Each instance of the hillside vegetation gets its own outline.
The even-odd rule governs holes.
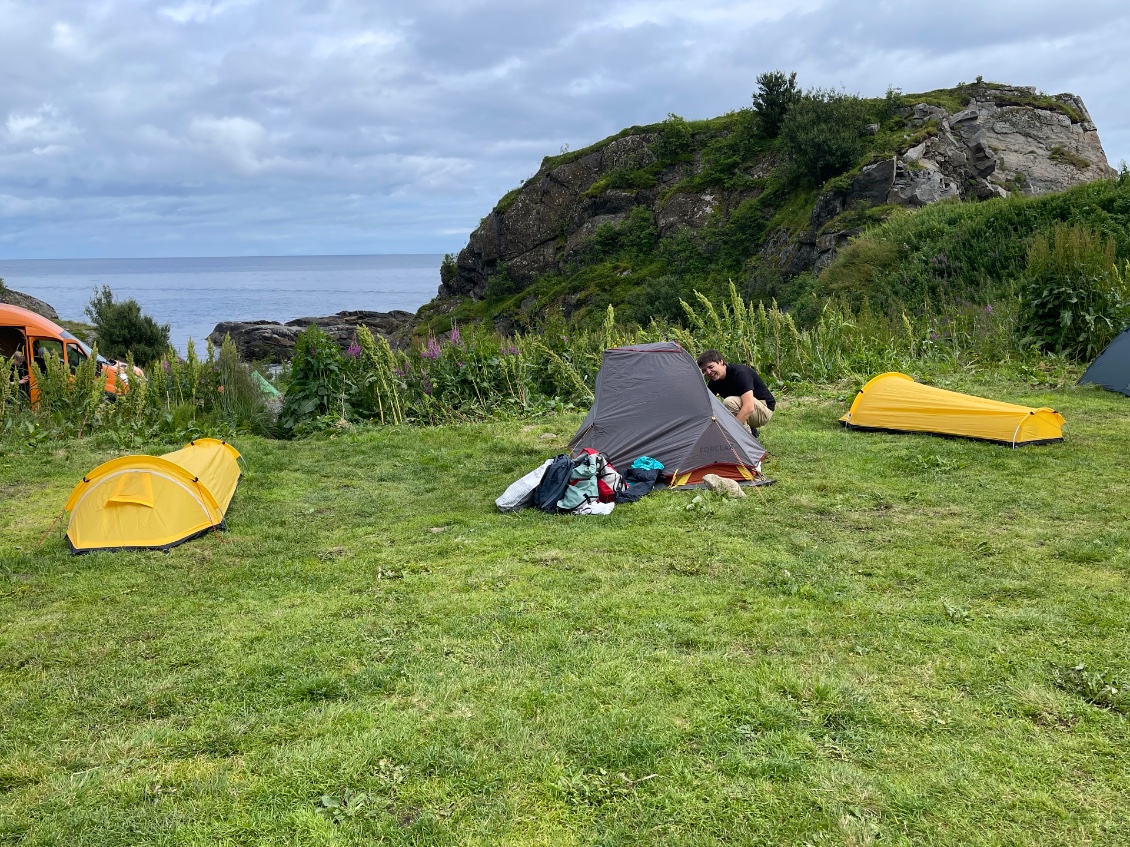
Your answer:
[[[960,299],[991,304],[1018,295],[1017,284],[1026,274],[1029,249],[1064,224],[1082,228],[1112,241],[1115,251],[1110,260],[1112,264],[1130,259],[1130,174],[1124,171],[1118,179],[1086,184],[1058,194],[1035,197],[1013,197],[976,203],[944,203],[914,211],[896,210],[889,219],[868,229],[843,250],[828,269],[816,277],[804,280],[808,296],[825,298],[843,294],[856,306],[864,302],[881,309],[921,308],[924,303]]]
[[[632,127],[587,148],[544,159],[536,179],[504,196],[484,224],[485,232],[508,221],[519,203],[535,204],[525,220],[537,220],[542,202],[546,221],[554,217],[556,182],[599,159],[601,172],[563,216],[588,216],[584,226],[563,218],[551,270],[532,273],[471,253],[484,248],[478,232],[465,252],[447,259],[440,275],[456,294],[427,305],[420,313],[427,330],[439,334],[454,325],[487,320],[505,332],[533,329],[547,313],[558,312],[582,325],[600,322],[611,304],[622,318],[643,325],[652,320],[682,322],[682,301],[695,302],[697,292],[714,301],[725,297],[732,282],[747,302],[775,303],[809,325],[832,296],[850,294],[849,302],[891,311],[921,307],[924,296],[994,302],[1014,294],[1013,283],[1023,274],[1028,247],[1063,222],[1114,237],[1118,263],[1130,258],[1130,186],[1125,178],[1083,185],[1060,194],[1032,197],[1022,172],[991,188],[1011,196],[980,202],[945,202],[915,210],[889,203],[850,199],[864,170],[939,135],[937,119],[921,117],[922,108],[937,107],[956,113],[977,97],[990,98],[995,105],[1053,112],[1076,122],[1084,119],[1068,95],[1050,96],[983,82],[909,96],[893,89],[880,99],[818,89],[800,92],[792,78],[766,73],[752,107],[705,121],[688,121],[674,114],[660,124]],[[1047,158],[1100,174],[1107,163],[1091,164],[1057,146]],[[704,222],[681,208],[693,200],[710,210]],[[530,241],[546,235],[517,231],[509,238]],[[913,172],[918,161],[899,158],[900,167]]]

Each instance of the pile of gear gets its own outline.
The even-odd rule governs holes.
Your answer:
[[[575,458],[566,453],[551,458],[510,485],[496,501],[497,508],[506,512],[532,507],[551,513],[567,513],[583,515],[608,514],[619,504],[636,502],[652,490],[662,477],[663,465],[656,459],[646,456],[637,457],[623,474],[619,473],[602,453],[592,448],[586,448]]]

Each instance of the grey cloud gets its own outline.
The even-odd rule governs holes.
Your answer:
[[[1130,133],[1118,87],[1128,74],[1121,48],[1130,33],[1121,3],[1076,2],[1070,15],[1051,2],[985,4],[958,0],[941,9],[916,3],[851,4],[840,0],[781,3],[704,0],[692,5],[664,0],[551,3],[546,0],[421,0],[417,2],[200,0],[8,0],[0,51],[0,256],[197,255],[271,252],[440,252],[456,250],[498,197],[535,171],[543,156],[590,144],[627,126],[661,120],[670,112],[701,119],[748,105],[758,72],[797,69],[801,83],[879,96],[889,84],[911,92],[949,86],[976,76],[1084,96],[1113,162],[1130,155]]]

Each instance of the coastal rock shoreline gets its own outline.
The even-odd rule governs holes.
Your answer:
[[[218,348],[229,335],[242,360],[272,363],[282,363],[290,360],[299,335],[311,325],[317,325],[344,350],[355,342],[358,327],[365,326],[376,336],[384,337],[394,349],[406,347],[416,322],[416,314],[402,310],[385,312],[362,310],[349,310],[322,317],[302,317],[282,323],[265,320],[219,322],[207,338]]]
[[[38,314],[52,321],[59,321],[60,317],[55,309],[49,304],[39,298],[8,288],[0,283],[0,303],[22,307]]]

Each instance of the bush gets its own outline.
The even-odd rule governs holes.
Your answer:
[[[802,184],[819,185],[829,178],[847,170],[854,166],[866,149],[863,133],[868,117],[868,106],[859,96],[823,89],[813,89],[805,94],[789,108],[781,127],[780,138],[791,160],[795,178]]]
[[[449,285],[454,281],[458,274],[457,260],[452,254],[448,253],[443,258],[440,268],[440,278],[443,285]]]
[[[521,285],[510,276],[507,266],[504,262],[499,262],[494,273],[489,276],[485,288],[484,297],[489,301],[501,300],[511,296],[521,291]]]
[[[659,234],[654,215],[651,210],[643,206],[634,206],[621,223],[602,223],[584,245],[584,260],[591,265],[596,263],[617,260],[629,263],[633,262],[642,263],[651,258],[659,241]]]
[[[319,428],[319,423],[330,425],[348,418],[349,409],[347,403],[343,356],[337,344],[315,324],[311,324],[298,338],[291,362],[289,378],[278,422],[287,434],[294,435]]]
[[[788,112],[801,99],[801,93],[796,84],[796,71],[787,76],[779,70],[760,74],[757,78],[758,91],[752,96],[753,106],[759,118],[758,130],[765,137],[774,138],[779,135]]]
[[[112,292],[108,286],[103,286],[86,307],[85,312],[93,322],[99,347],[104,355],[110,358],[124,360],[131,355],[140,366],[146,367],[160,359],[169,347],[170,328],[168,324],[158,325],[153,318],[143,314],[138,303],[132,299],[121,302],[114,301]]]
[[[1021,312],[1019,329],[1025,345],[1033,345],[1042,350],[1084,359],[1094,358],[1123,329],[1130,317],[1130,262],[1126,267],[1126,274],[1120,273],[1116,263],[1115,243],[1111,237],[1104,238],[1087,228],[1077,225],[1058,224],[1050,236],[1036,239],[1030,247],[1020,293]]]
[[[667,166],[690,160],[693,155],[695,149],[692,132],[689,124],[685,119],[673,113],[669,113],[667,119],[662,123],[657,144],[657,154],[661,164]]]
[[[97,374],[97,363],[94,356],[86,358],[72,374],[66,363],[60,360],[53,352],[49,352],[44,359],[42,368],[35,358],[28,365],[38,390],[37,413],[50,418],[60,432],[81,437],[88,423],[93,417],[100,403],[104,402],[103,379]],[[131,390],[135,387],[134,383],[143,384],[144,380],[131,381]]]

